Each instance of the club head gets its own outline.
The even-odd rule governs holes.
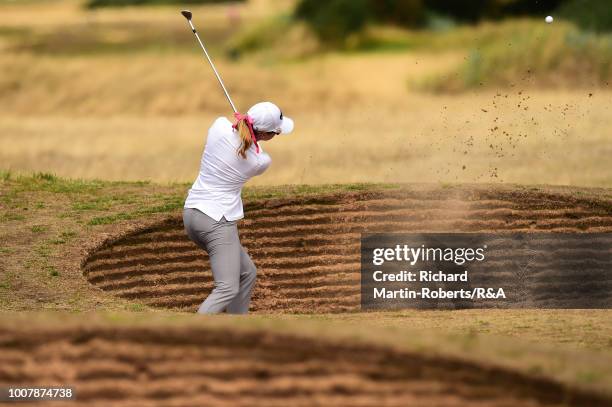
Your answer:
[[[182,10],[181,13],[187,20],[191,20],[192,18],[192,12],[188,10]]]

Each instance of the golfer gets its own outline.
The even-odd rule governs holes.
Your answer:
[[[212,292],[199,307],[198,313],[210,314],[224,312],[235,314],[244,314],[248,312],[250,300],[256,277],[256,267],[239,241],[237,221],[244,217],[241,193],[243,185],[252,177],[263,173],[271,163],[271,158],[263,149],[259,142],[271,140],[275,135],[290,133],[293,129],[293,122],[290,118],[284,117],[281,111],[274,103],[262,102],[256,104],[249,109],[246,115],[235,113],[236,121],[234,125],[226,117],[218,117],[210,128],[201,161],[199,175],[190,189],[184,205],[183,218],[185,230],[189,238],[208,253],[214,281],[214,288]]]

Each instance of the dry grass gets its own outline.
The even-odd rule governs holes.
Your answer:
[[[311,183],[332,182],[482,182],[499,181],[529,184],[537,183],[600,186],[612,186],[612,176],[606,159],[612,152],[608,121],[610,92],[600,92],[591,97],[582,92],[545,92],[525,91],[519,96],[516,91],[501,98],[492,93],[454,97],[414,95],[387,105],[374,96],[362,107],[326,107],[319,110],[309,110],[293,107],[290,100],[283,104],[288,115],[292,115],[299,125],[294,135],[277,138],[264,145],[273,157],[273,165],[265,174],[252,180],[251,184]],[[196,176],[207,128],[217,114],[206,113],[201,116],[147,117],[110,115],[106,117],[24,116],[16,115],[0,117],[0,160],[5,168],[54,172],[63,176],[135,180],[140,179],[190,181]],[[517,108],[518,103],[522,103],[529,109]]]
[[[612,186],[612,174],[606,161],[612,150],[609,119],[612,93],[608,87],[586,87],[576,90],[540,90],[518,87],[452,95],[431,95],[410,90],[406,83],[453,70],[462,63],[464,51],[427,51],[357,54],[328,54],[302,61],[280,62],[259,54],[236,62],[226,59],[212,43],[214,58],[237,105],[243,110],[260,100],[271,100],[279,104],[287,115],[296,119],[297,130],[290,138],[279,137],[264,146],[273,156],[273,167],[251,184],[359,182],[368,181],[477,182],[486,181]],[[136,51],[57,55],[27,51],[4,53],[0,63],[0,167],[17,171],[43,171],[71,177],[192,181],[196,175],[207,129],[214,118],[231,112],[210,70],[174,8],[102,10],[87,14],[73,1],[1,5],[1,20],[14,29],[32,30],[44,44],[59,44],[51,34],[70,26],[80,32],[84,15],[94,18],[103,27],[150,23],[152,33],[157,25],[177,31],[175,39],[193,48],[188,52],[151,52],[145,47],[150,39],[125,39]],[[207,6],[195,14],[222,33],[227,24],[226,10],[219,6]],[[255,16],[266,17],[266,1],[248,3]],[[45,14],[45,18],[26,19],[26,12]],[[290,2],[276,0],[275,6],[287,7]],[[472,34],[460,31],[462,39]]]
[[[465,310],[449,312],[439,311],[409,311],[357,314],[332,315],[323,317],[315,316],[301,316],[300,319],[325,319],[357,325],[367,318],[369,325],[390,328],[408,328],[424,333],[430,331],[445,330],[459,334],[490,334],[498,337],[515,338],[533,342],[540,342],[544,340],[548,343],[565,344],[571,343],[573,347],[593,349],[609,352],[612,348],[612,323],[607,322],[612,314],[611,310],[489,310]]]
[[[448,92],[480,87],[507,86],[514,84],[518,86],[538,86],[554,89],[607,86],[612,78],[612,36],[583,32],[569,23],[562,21],[552,25],[544,24],[540,21],[520,20],[496,24],[486,24],[474,30],[480,38],[472,43],[468,56],[462,66],[444,75],[431,76],[418,85],[430,90]]]
[[[178,13],[179,7],[174,5],[150,7],[131,7],[88,9],[84,8],[85,0],[43,0],[17,1],[5,0],[0,3],[2,14],[0,18],[4,27],[50,27],[76,23],[84,19],[92,19],[99,23],[122,22],[148,22],[154,25],[161,22],[169,22],[178,19],[183,24],[182,18]],[[232,4],[241,14],[248,14],[256,19],[268,17],[271,13],[281,12],[290,9],[296,0],[249,0],[249,2]],[[227,20],[227,12],[228,4],[211,4],[207,5],[191,5],[190,9],[194,14],[194,19],[204,19],[208,25],[211,21],[215,24]]]

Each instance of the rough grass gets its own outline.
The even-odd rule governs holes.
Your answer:
[[[85,279],[79,278],[81,269],[74,267],[84,255],[83,248],[88,246],[95,238],[126,227],[134,222],[145,223],[179,213],[189,184],[154,184],[147,182],[130,182],[88,181],[62,178],[49,174],[13,174],[0,180],[0,237],[2,252],[0,264],[5,272],[0,280],[0,296],[4,310],[26,310],[41,309],[73,311],[102,309],[117,310],[158,312],[147,307],[109,296],[91,288]],[[460,312],[416,311],[295,317],[279,316],[280,320],[291,319],[343,321],[357,326],[365,320],[373,326],[386,327],[410,326],[418,330],[440,330],[465,334],[490,334],[521,338],[536,342],[545,339],[549,342],[608,351],[612,349],[609,311],[517,310],[493,310],[483,311],[468,310]],[[315,197],[322,194],[398,188],[396,184],[357,183],[341,185],[295,185],[246,187],[242,195],[245,200],[291,197]],[[595,193],[610,200],[610,191],[571,190],[578,194]],[[18,219],[7,215],[28,214]]]
[[[318,109],[309,108],[308,95],[300,99],[274,98],[297,123],[295,134],[263,143],[273,160],[269,170],[249,182],[254,185],[338,183],[353,182],[502,182],[594,186],[612,186],[612,177],[607,160],[612,150],[609,115],[611,92],[600,90],[546,92],[520,88],[460,96],[410,94],[406,96],[393,85],[392,73],[409,63],[411,57],[397,58],[389,55],[385,58],[358,58],[361,68],[381,69],[381,76],[349,88],[343,86],[359,76],[358,67],[340,57],[279,72],[279,80],[293,72],[338,80]],[[22,116],[17,114],[0,116],[0,161],[6,170],[51,172],[64,177],[78,177],[86,179],[134,180],[147,179],[162,182],[192,182],[196,177],[208,127],[216,117],[227,110],[220,95],[210,101],[222,105],[200,115],[158,117],[149,112],[144,118],[135,113],[128,116],[109,113],[105,118],[70,115],[68,105],[60,101],[55,115]],[[159,103],[180,106],[184,93],[159,93]],[[103,97],[99,104],[91,103],[93,111],[113,110],[112,103]],[[129,99],[118,90],[114,102],[129,105]],[[342,104],[341,99],[360,100],[358,107]],[[414,70],[428,63],[422,58]],[[27,101],[16,98],[12,107]],[[395,74],[400,77],[412,67]]]
[[[434,92],[463,91],[474,88],[517,85],[526,86],[571,88],[607,85],[612,77],[612,35],[598,34],[582,31],[569,22],[561,20],[549,25],[540,20],[528,19],[516,19],[497,23],[483,23],[476,26],[459,26],[438,31],[426,30],[416,31],[384,26],[371,26],[345,40],[343,51],[354,52],[424,52],[443,52],[463,50],[465,56],[463,64],[441,75],[437,72],[422,77],[410,78],[409,83],[412,88]],[[314,36],[306,27],[295,23],[287,16],[277,16],[259,23],[235,37],[231,46],[235,53],[259,52],[269,57],[293,59],[297,58],[312,57],[329,49],[326,45],[318,42]]]
[[[288,116],[296,119],[296,132],[289,137],[279,137],[264,146],[274,158],[271,169],[251,182],[258,184],[374,182],[509,182],[609,186],[612,182],[606,159],[612,150],[609,115],[610,86],[589,82],[586,73],[580,89],[535,89],[535,75],[504,87],[493,84],[486,91],[428,95],[405,84],[423,84],[434,76],[439,86],[464,86],[462,73],[471,49],[503,49],[502,39],[509,37],[528,41],[534,29],[562,33],[572,29],[560,22],[550,25],[528,20],[460,28],[445,32],[419,32],[374,28],[367,35],[379,42],[396,48],[394,52],[359,52],[329,53],[302,60],[281,60],[276,48],[235,61],[223,57],[222,43],[203,30],[218,68],[238,108],[244,110],[261,99],[277,102]],[[12,35],[0,35],[0,42],[27,47],[18,52],[7,50],[0,62],[0,167],[4,170],[52,172],[64,177],[191,182],[195,178],[208,127],[216,117],[232,113],[182,17],[171,7],[113,10],[88,13],[75,1],[1,5],[0,23]],[[229,29],[225,5],[194,9],[194,16],[206,23],[203,28],[226,33]],[[269,7],[260,2],[248,3],[250,19],[241,29],[257,29],[257,21],[270,21],[270,10],[286,14],[285,3]],[[189,52],[151,52],[145,50],[165,34],[168,42],[180,41]],[[293,52],[291,31],[278,36],[285,52]],[[71,31],[83,45],[63,43],[62,34]],[[117,40],[110,49],[98,41],[96,34]],[[20,32],[33,36],[36,41],[19,43]],[[487,69],[479,69],[470,74],[475,84]],[[89,18],[96,22],[90,31],[83,22]],[[27,15],[44,14],[46,19],[27,19]],[[64,49],[58,54],[43,49]],[[25,46],[37,43],[38,50]]]
[[[160,329],[206,323],[223,325],[237,329],[259,329],[263,332],[281,332],[340,341],[366,341],[427,354],[456,357],[486,364],[500,365],[532,375],[552,377],[559,381],[595,391],[609,389],[612,324],[609,310],[470,310],[446,312],[434,311],[415,311],[354,313],[337,315],[259,315],[246,318],[208,317],[205,322],[199,316],[153,309],[135,301],[122,300],[95,289],[82,277],[79,262],[92,242],[129,227],[129,223],[158,221],[171,214],[176,215],[189,184],[160,185],[147,182],[119,182],[67,179],[48,173],[27,174],[5,171],[0,176],[0,285],[0,306],[5,313],[0,316],[4,327],[27,320],[30,327],[84,326],[95,321],[113,326],[147,326]],[[271,187],[247,187],[243,195],[246,200],[265,198],[309,197],[336,192],[397,188],[394,184],[375,184],[360,183],[345,185],[291,185]],[[596,194],[610,198],[610,191],[572,190],[577,194]],[[6,311],[29,311],[21,315],[8,315]],[[28,214],[17,219],[6,214]],[[95,222],[102,217],[109,222]],[[55,311],[77,314],[69,316]]]
[[[483,87],[509,87],[509,86],[562,88],[607,86],[612,78],[612,35],[599,35],[580,31],[575,27],[562,21],[549,25],[526,20],[509,23],[505,23],[494,29],[505,33],[494,40],[478,41],[470,47],[469,54],[462,65],[446,74],[433,76],[416,81],[416,86],[422,89],[437,91],[463,91],[467,89]]]
[[[65,332],[84,330],[94,333],[96,327],[120,330],[128,329],[165,330],[174,333],[194,329],[229,329],[237,335],[255,332],[260,335],[279,334],[335,343],[340,346],[348,344],[369,344],[436,358],[446,358],[480,364],[486,369],[500,367],[524,374],[529,377],[550,378],[566,385],[609,395],[612,376],[609,350],[585,348],[575,349],[576,342],[571,340],[562,344],[544,337],[537,340],[526,340],[520,335],[513,337],[502,336],[503,328],[524,333],[521,320],[529,320],[544,327],[551,320],[577,328],[576,321],[580,319],[605,321],[606,311],[583,312],[527,311],[521,314],[496,310],[487,312],[461,311],[447,313],[417,312],[407,315],[399,313],[372,313],[353,318],[343,319],[333,315],[305,316],[296,315],[278,316],[257,315],[228,317],[224,316],[202,316],[143,310],[135,305],[133,312],[101,312],[72,315],[43,312],[29,312],[18,315],[0,314],[3,326],[10,330],[23,331],[54,330],[60,325]],[[495,333],[481,332],[479,327],[487,320]],[[430,324],[432,319],[443,324]],[[604,328],[609,331],[609,324],[603,323]],[[444,325],[447,320],[451,326]]]

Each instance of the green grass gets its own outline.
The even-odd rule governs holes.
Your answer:
[[[142,218],[148,215],[175,212],[183,208],[186,192],[191,183],[182,183],[168,184],[177,191],[173,194],[161,193],[149,195],[141,195],[136,192],[151,185],[150,181],[131,182],[71,179],[63,178],[47,173],[36,173],[32,174],[13,174],[5,183],[10,184],[3,196],[4,202],[9,202],[11,207],[17,208],[27,203],[21,195],[26,192],[45,192],[70,197],[70,211],[56,213],[59,219],[74,217],[78,218],[92,211],[93,216],[86,220],[86,224],[92,226],[113,224],[122,221]],[[284,185],[269,187],[244,187],[243,196],[246,201],[286,197],[309,197],[315,200],[317,195],[335,193],[345,191],[363,191],[373,189],[392,189],[400,186],[396,184],[353,183],[353,184],[293,185]],[[15,211],[3,213],[1,220],[25,220],[26,216]],[[67,236],[60,236],[53,240],[54,244],[63,244]],[[40,225],[34,225],[30,228],[34,233],[43,231]],[[47,204],[40,202],[33,206],[41,210],[45,209]],[[100,211],[104,214],[95,214]]]
[[[128,309],[129,311],[134,312],[142,312],[146,310],[147,308],[146,306],[140,303],[135,302],[130,304],[129,303]]]
[[[485,23],[475,26],[460,26],[439,31],[429,30],[409,30],[385,26],[370,26],[346,40],[340,51],[351,53],[362,52],[425,52],[429,53],[464,52],[466,56],[465,61],[456,68],[444,74],[407,80],[409,87],[419,90],[439,92],[453,92],[482,87],[518,85],[556,86],[571,87],[608,85],[612,77],[612,34],[597,34],[581,30],[571,23],[561,20],[546,25],[542,20],[528,19],[511,19],[502,22]],[[330,50],[324,43],[305,47],[303,43],[312,41],[312,35],[293,22],[286,16],[278,16],[247,28],[232,40],[230,48],[237,55],[260,51],[274,60],[293,59],[297,57],[311,57]],[[288,47],[293,52],[284,52]]]
[[[250,25],[239,32],[232,39],[229,45],[229,51],[230,55],[236,56],[261,50],[272,46],[278,43],[282,39],[281,33],[286,32],[292,28],[293,22],[290,15],[278,15]]]
[[[413,30],[390,26],[380,25],[370,25],[360,32],[347,39],[340,51],[361,52],[398,51],[396,52],[415,51],[440,52],[452,50],[467,50],[473,48],[481,48],[500,45],[524,36],[539,35],[538,31],[546,30],[553,31],[554,35],[563,36],[570,24],[563,21],[555,22],[554,27],[544,24],[541,20],[525,19],[510,19],[505,21],[492,23],[485,22],[475,26],[471,25],[454,26],[443,30],[433,30],[429,29]],[[269,49],[279,42],[286,47],[299,47],[300,37],[288,35],[288,31],[300,30],[300,25],[291,20],[288,15],[279,15],[247,27],[233,38],[232,45],[242,52],[251,52]],[[318,51],[330,50],[323,44],[318,44]],[[278,57],[283,58],[282,49],[277,49]],[[286,41],[296,41],[289,44]]]
[[[118,204],[128,204],[135,203],[139,200],[132,194],[109,194],[111,195],[93,196],[88,196],[83,199],[79,199],[72,204],[72,209],[76,211],[104,211]]]
[[[101,225],[114,223],[123,220],[135,219],[146,215],[160,213],[166,213],[176,211],[183,207],[184,203],[184,195],[178,196],[161,196],[156,199],[163,201],[160,203],[141,206],[135,209],[129,211],[116,213],[115,214],[95,217],[88,222],[89,225]]]
[[[22,221],[26,219],[26,216],[21,214],[13,213],[5,213],[1,215],[0,216],[0,222],[9,221]]]
[[[51,277],[56,277],[60,275],[58,270],[54,269],[56,268],[52,266],[48,266],[47,269],[48,272]]]
[[[49,192],[60,194],[76,194],[95,193],[101,189],[106,187],[135,186],[142,187],[150,185],[150,181],[129,182],[119,181],[106,181],[95,179],[90,180],[65,178],[56,176],[55,174],[42,172],[30,173],[13,173],[9,171],[5,171],[0,174],[7,173],[11,174],[3,179],[3,183],[10,184],[7,194],[13,197],[17,196],[19,193],[28,191]],[[40,201],[35,204],[35,207],[41,208],[45,208],[45,202]]]
[[[69,242],[75,237],[79,234],[78,233],[74,231],[65,231],[58,234],[60,235],[53,239],[48,240],[50,241],[48,242],[54,245],[61,245]]]
[[[612,78],[612,35],[599,35],[582,31],[570,24],[562,21],[549,25],[530,20],[519,20],[505,23],[488,30],[483,28],[483,37],[471,42],[467,56],[462,64],[445,75],[438,75],[416,81],[409,81],[409,85],[418,89],[439,92],[453,92],[482,87],[537,86],[586,87],[607,86]]]
[[[47,230],[48,230],[48,226],[42,225],[35,225],[31,227],[31,231],[34,233],[38,233],[43,232]]]
[[[44,173],[37,173],[32,176],[20,176],[16,178],[22,188],[32,190],[45,191],[64,194],[65,193],[80,193],[93,191],[108,183],[97,180],[84,180],[60,178],[52,174]]]
[[[36,172],[38,173],[34,173],[33,178],[50,182],[54,182],[57,181],[57,177],[53,174],[52,173],[40,172]]]
[[[12,171],[10,169],[8,170],[1,170],[0,173],[0,181],[4,182],[10,180],[12,175]]]
[[[36,213],[42,211],[48,212],[60,222],[73,221],[78,225],[86,224],[93,225],[111,224],[122,220],[133,219],[157,213],[170,212],[178,209],[182,206],[187,185],[179,184],[170,187],[176,194],[157,193],[153,194],[142,193],[150,186],[150,181],[129,182],[69,179],[58,177],[51,173],[12,174],[0,184],[0,200],[4,205],[4,210],[0,212],[0,223],[9,222],[26,222],[36,217]],[[62,245],[67,243],[77,235],[76,231],[68,229],[55,236],[48,237],[46,241],[48,245]],[[42,235],[49,231],[50,225],[35,223],[28,226],[29,232]],[[61,202],[65,202],[58,211],[51,209]]]

